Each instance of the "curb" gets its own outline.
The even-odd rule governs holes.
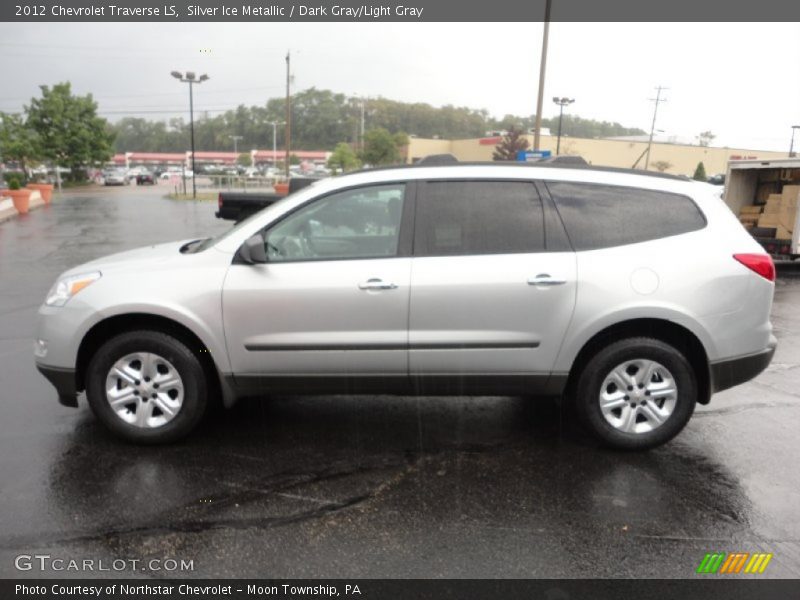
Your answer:
[[[16,218],[19,214],[14,206],[11,197],[0,196],[0,223]],[[30,195],[29,206],[29,211],[32,211],[46,205],[39,191],[35,191]]]
[[[0,224],[17,216],[18,216],[18,211],[14,207],[12,199],[7,197],[0,197]]]

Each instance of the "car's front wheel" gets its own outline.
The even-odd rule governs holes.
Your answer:
[[[95,353],[89,364],[86,379],[87,398],[94,413],[111,431],[124,438],[137,443],[155,444],[173,442],[187,435],[202,419],[208,403],[208,395],[205,372],[196,355],[181,341],[165,333],[143,330],[120,334],[108,340]]]
[[[607,445],[621,449],[647,449],[663,444],[677,435],[684,427],[693,414],[698,394],[697,383],[694,371],[685,356],[673,346],[656,339],[638,337],[620,340],[600,350],[587,362],[579,375],[575,393],[575,405],[580,419],[594,435]]]

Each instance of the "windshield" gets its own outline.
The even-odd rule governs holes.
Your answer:
[[[287,199],[285,198],[278,201],[238,222],[232,227],[218,236],[205,239],[198,245],[193,247],[190,253],[200,252],[216,244],[232,235],[259,217],[265,209],[279,205]]]

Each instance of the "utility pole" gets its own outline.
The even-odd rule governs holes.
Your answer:
[[[545,17],[543,25],[543,36],[540,67],[539,83],[536,114],[535,118],[534,139],[533,150],[537,152],[540,148],[540,136],[542,116],[545,78],[547,51],[548,44],[551,4],[551,0],[546,0],[545,9]]]
[[[654,108],[654,112],[649,137],[644,169],[648,169],[651,152],[653,137],[654,136],[657,113],[659,103],[666,102],[667,99],[661,98],[661,92],[670,89],[658,85],[657,90],[657,97],[654,99],[649,99],[655,103]]]
[[[290,85],[290,52],[287,50],[286,61],[286,91],[285,114],[285,176],[288,181],[290,171],[291,133],[291,108]]]

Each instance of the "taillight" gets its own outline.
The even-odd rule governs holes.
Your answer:
[[[775,282],[776,273],[774,264],[770,256],[766,254],[736,254],[732,256],[742,264],[753,271],[771,282]]]
[[[222,194],[221,191],[218,195],[218,208],[221,209],[222,209],[223,205]]]

